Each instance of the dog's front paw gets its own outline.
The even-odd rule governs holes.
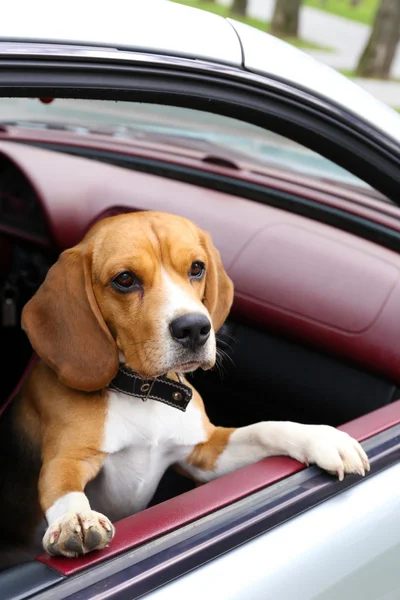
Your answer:
[[[325,470],[338,475],[340,481],[343,481],[345,473],[352,473],[364,476],[366,471],[370,470],[368,458],[360,444],[346,433],[329,426],[310,426],[305,447],[305,462],[309,464],[314,463]]]
[[[81,513],[70,512],[65,514],[54,521],[48,528],[43,539],[43,546],[46,552],[52,555],[60,555],[68,557],[76,557],[87,553],[93,550],[101,549],[108,545],[114,535],[115,531],[114,527],[107,517],[95,511],[89,510]]]

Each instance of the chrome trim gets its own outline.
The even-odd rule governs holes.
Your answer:
[[[189,66],[193,70],[193,62],[198,66],[208,66],[218,71],[227,72],[241,70],[237,67],[194,57],[176,56],[142,51],[134,48],[130,50],[125,49],[121,50],[116,47],[72,44],[64,44],[47,42],[0,41],[0,56],[48,57],[77,59],[76,58],[125,61],[140,63],[145,63],[152,62],[156,64],[172,66],[174,65]]]
[[[0,42],[0,57],[27,58],[49,58],[53,57],[57,59],[86,59],[110,62],[125,62],[136,66],[142,64],[149,64],[162,67],[176,67],[203,72],[210,74],[218,74],[275,89],[275,90],[300,93],[322,107],[328,105],[333,108],[328,101],[314,96],[311,92],[294,87],[287,82],[277,80],[245,70],[244,67],[236,67],[217,62],[213,62],[200,59],[144,52],[137,50],[127,51],[112,47],[104,47],[60,44],[54,43],[30,43],[14,41]]]

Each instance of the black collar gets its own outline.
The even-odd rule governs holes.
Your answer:
[[[171,380],[164,375],[151,379],[143,379],[135,372],[125,365],[121,363],[116,376],[109,385],[109,389],[118,391],[130,396],[141,398],[144,402],[150,399],[158,401],[183,411],[185,411],[192,397],[192,389],[188,386],[182,383]]]

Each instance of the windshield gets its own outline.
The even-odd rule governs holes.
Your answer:
[[[37,99],[15,98],[0,98],[0,123],[13,123],[26,127],[53,127],[67,129],[81,135],[96,132],[119,138],[138,140],[142,139],[151,140],[153,136],[158,136],[157,141],[162,141],[180,147],[207,148],[212,154],[232,161],[232,153],[236,153],[235,160],[240,159],[246,163],[246,168],[253,163],[254,170],[264,167],[286,172],[290,171],[309,177],[334,183],[371,190],[369,185],[339,166],[315,152],[282,136],[243,121],[198,110],[147,103],[65,99],[58,99],[45,103]]]

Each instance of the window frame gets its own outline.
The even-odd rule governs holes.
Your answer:
[[[81,56],[77,50],[56,55],[35,56],[29,53],[29,45],[23,45],[25,56],[21,52],[0,57],[0,96],[81,97],[103,99],[140,99],[209,110],[251,122],[301,143],[342,166],[357,176],[361,173],[368,174],[363,179],[400,206],[400,146],[354,115],[294,87],[238,69],[223,67],[199,61],[133,54],[127,58],[116,52],[93,52],[93,57]],[[59,581],[46,592],[41,592],[41,598],[67,597],[87,588],[100,576],[102,583],[117,591],[108,597],[121,598],[145,593],[257,535],[264,534],[271,528],[354,485],[362,485],[362,480],[348,478],[340,485],[317,469],[313,468],[290,477],[178,530],[66,580]],[[352,220],[347,213],[332,215],[326,207],[315,202],[300,202],[297,197],[280,198],[278,206],[320,220],[332,219],[335,226],[349,228],[358,235],[368,235],[380,244],[391,244],[400,252],[400,235],[370,221]],[[377,451],[373,461],[375,473],[399,460],[399,425],[367,441],[364,447]],[[312,479],[315,485],[315,493],[306,493],[298,504],[292,503],[293,512],[268,508],[267,503],[276,500],[276,495],[297,491]],[[214,518],[216,526],[215,535],[202,540],[196,547],[179,554],[178,543],[186,543],[180,535],[194,535],[197,525],[202,536]],[[217,177],[207,183],[212,187],[219,184],[232,193],[238,193],[237,183]],[[258,198],[266,191],[243,184],[240,194]],[[264,512],[262,518],[249,513],[248,507],[260,501]],[[118,580],[125,568],[132,570],[122,589]],[[226,523],[239,510],[242,525],[235,528],[233,521]],[[182,175],[189,178],[199,177],[199,184],[205,185],[204,176],[191,172]],[[149,560],[147,571],[140,568],[141,561]],[[160,543],[166,543],[166,548],[160,551]]]

